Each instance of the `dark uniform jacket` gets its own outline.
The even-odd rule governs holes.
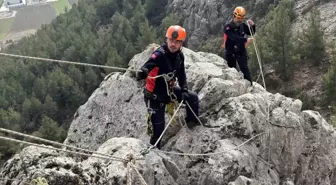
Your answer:
[[[146,78],[146,90],[151,93],[156,95],[162,99],[167,98],[169,90],[167,87],[172,87],[176,80],[177,77],[178,83],[182,90],[187,90],[187,86],[185,69],[184,62],[184,57],[183,52],[179,51],[175,53],[171,53],[168,48],[169,47],[165,44],[154,51],[149,59],[141,68],[142,69],[148,70],[148,76],[154,77],[159,75],[171,73],[172,71],[172,78],[166,83],[164,78],[160,77],[155,79],[151,78]]]
[[[225,51],[227,54],[242,53],[242,54],[246,53],[245,44],[246,46],[247,41],[247,37],[244,36],[249,35],[251,35],[250,31],[248,27],[245,23],[243,23],[238,26],[236,26],[232,20],[229,23],[224,26],[224,45]],[[256,29],[255,25],[254,24],[251,28],[253,34],[255,33]]]

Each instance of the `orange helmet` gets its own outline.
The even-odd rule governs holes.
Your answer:
[[[173,25],[168,28],[166,33],[166,37],[170,39],[174,39],[182,41],[185,41],[186,37],[186,33],[185,29],[178,25]]]
[[[240,6],[239,6],[235,8],[234,11],[234,16],[238,19],[244,19],[244,18],[246,14],[246,12],[244,8]]]

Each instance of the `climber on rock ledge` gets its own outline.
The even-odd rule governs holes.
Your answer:
[[[144,99],[150,115],[148,121],[150,121],[152,126],[153,132],[151,135],[150,144],[154,145],[157,141],[165,128],[165,111],[166,105],[170,103],[174,100],[181,102],[182,100],[188,102],[192,109],[192,112],[186,105],[187,111],[185,120],[189,129],[197,124],[197,117],[194,116],[193,111],[198,117],[199,100],[197,94],[188,90],[184,61],[184,56],[182,51],[182,45],[186,38],[186,33],[185,29],[178,25],[174,25],[169,27],[166,33],[166,43],[162,45],[152,53],[151,57],[148,60],[140,69],[141,72],[138,72],[137,76],[137,80],[146,79],[146,83],[144,91]],[[147,78],[150,77],[155,77],[163,74],[167,74],[168,80],[162,77],[154,78]],[[179,87],[174,85],[177,77]],[[161,149],[160,141],[159,141],[156,148]]]
[[[246,79],[252,83],[252,80],[248,66],[248,60],[246,48],[246,45],[253,42],[253,38],[247,38],[247,36],[255,33],[256,29],[255,25],[253,21],[249,19],[247,22],[251,28],[252,34],[248,26],[248,25],[244,23],[246,12],[243,7],[236,7],[233,13],[233,19],[229,23],[224,26],[224,42],[222,46],[225,50],[224,58],[227,62],[229,67],[236,68],[236,62],[238,62],[240,69],[244,75],[244,79]]]

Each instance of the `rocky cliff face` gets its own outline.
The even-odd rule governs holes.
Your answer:
[[[193,0],[189,1],[177,0],[169,0],[168,3],[167,12],[176,14],[184,19],[183,27],[184,26],[188,32],[188,48],[197,48],[201,42],[208,38],[208,36],[212,34],[216,35],[221,32],[222,26],[225,22],[229,20],[232,13],[232,7],[229,7],[228,4],[223,1],[219,0]]]
[[[335,9],[336,7],[336,3],[335,1],[321,0],[312,0],[314,1],[306,0],[298,0],[297,2],[296,0],[296,5],[295,9],[296,9],[299,15],[295,22],[293,26],[294,30],[299,30],[306,26],[307,21],[305,20],[309,17],[311,9],[313,8],[317,8],[321,13],[321,21],[322,30],[324,30],[325,35],[328,41],[333,42],[336,40],[336,13]]]
[[[188,31],[189,36],[188,45],[189,48],[195,49],[204,41],[211,36],[221,37],[222,31],[222,25],[231,19],[232,13],[234,6],[254,7],[247,9],[249,17],[254,11],[260,11],[260,8],[255,7],[250,1],[235,1],[231,3],[233,1],[211,0],[191,0],[187,1],[181,0],[169,0],[168,5],[167,12],[176,14],[185,19],[183,25]],[[299,0],[295,2],[295,8],[298,14],[296,22],[293,26],[296,30],[305,25],[305,21],[303,21],[309,14],[312,7],[316,7],[321,10],[322,24],[327,38],[336,39],[335,35],[336,31],[336,18],[335,14],[336,2],[329,0]],[[253,2],[259,3],[267,0],[262,0]],[[269,2],[278,2],[278,0]]]
[[[199,125],[192,129],[188,129],[179,119],[168,130],[163,139],[163,151],[153,150],[142,156],[139,151],[146,148],[149,138],[146,134],[146,110],[142,93],[143,82],[135,81],[131,73],[114,73],[107,76],[100,86],[92,95],[86,103],[79,108],[70,127],[65,144],[73,145],[117,157],[124,158],[131,154],[135,157],[135,166],[148,185],[161,184],[195,184],[204,185],[208,184],[251,185],[282,185],[286,184],[307,185],[332,185],[336,180],[336,131],[315,111],[301,111],[302,101],[288,98],[280,94],[271,94],[258,84],[252,88],[235,69],[228,68],[223,59],[213,54],[200,52],[196,53],[184,47],[189,88],[198,93],[200,100],[200,116],[207,127]],[[17,181],[2,181],[3,184],[18,184],[22,185],[34,178],[44,177],[52,184],[141,184],[141,180],[134,170],[129,171],[127,165],[122,162],[96,158],[97,154],[87,158],[82,158],[64,153],[56,152],[52,149],[41,149],[34,147],[28,147],[5,163],[0,173],[0,177],[6,178],[17,179]],[[135,56],[130,62],[130,68],[137,68],[148,59],[155,45],[149,45],[146,50]],[[242,145],[246,139],[259,135],[252,140]],[[177,118],[183,118],[184,109],[182,110]],[[190,154],[208,154],[206,155],[188,155]],[[165,153],[165,151],[176,153]]]

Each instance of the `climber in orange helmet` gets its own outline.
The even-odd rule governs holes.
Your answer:
[[[247,24],[244,23],[245,18],[246,14],[246,10],[242,7],[239,6],[234,9],[233,15],[233,19],[229,23],[224,26],[224,41],[223,46],[225,49],[224,59],[227,61],[229,67],[233,67],[236,68],[236,62],[238,62],[240,69],[244,75],[244,78],[252,83],[252,81],[247,61],[248,59],[246,49],[246,44],[249,44],[253,42],[253,39],[247,36],[255,33],[256,29],[254,22],[250,19],[247,21],[251,29],[251,33]]]
[[[189,90],[188,89],[185,69],[184,60],[184,55],[181,49],[183,44],[186,39],[186,33],[185,29],[177,25],[171,25],[166,32],[166,43],[162,45],[152,53],[151,57],[148,60],[141,68],[137,75],[138,80],[146,79],[146,84],[144,90],[144,97],[147,108],[148,106],[149,118],[152,126],[153,134],[151,135],[150,144],[154,145],[157,141],[157,148],[161,148],[160,142],[158,140],[165,127],[165,112],[166,104],[170,103],[174,100],[180,102],[183,100],[191,106],[191,109],[187,106],[186,118],[185,119],[188,127],[192,127],[196,125],[197,121],[199,101],[197,94]],[[168,79],[162,77],[156,78],[147,78],[148,76],[152,77],[164,75],[165,74],[171,74]],[[177,78],[179,87],[174,84]],[[193,111],[197,116],[193,115]]]

